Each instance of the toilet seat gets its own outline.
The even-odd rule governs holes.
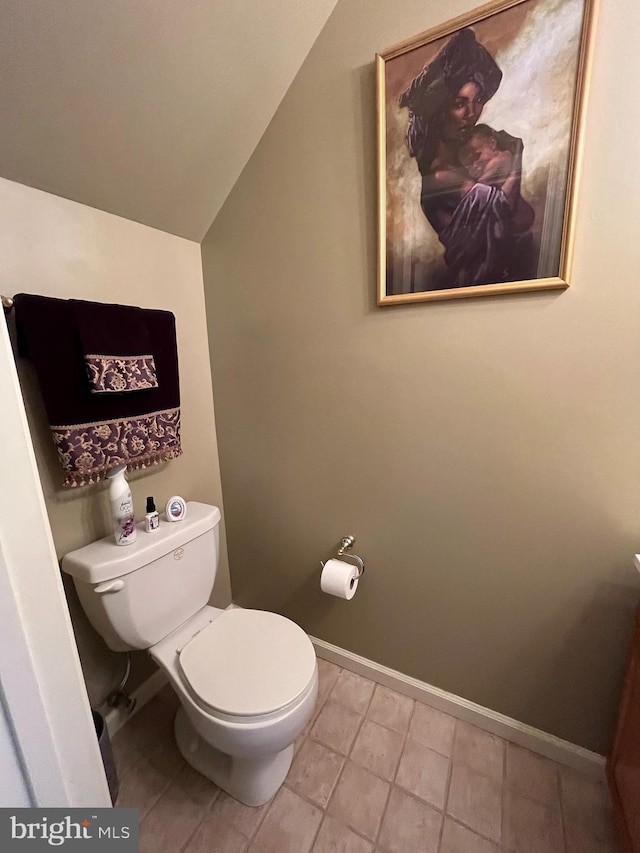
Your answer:
[[[277,614],[258,610],[233,609],[223,613],[195,636],[179,651],[178,660],[181,673],[194,698],[204,711],[214,715],[221,714],[227,717],[259,717],[279,711],[296,702],[305,692],[314,678],[316,667],[315,651],[308,637],[297,624]]]

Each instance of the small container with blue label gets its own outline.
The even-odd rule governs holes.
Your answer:
[[[186,516],[187,508],[185,500],[179,496],[172,496],[167,502],[165,510],[167,521],[172,522],[182,521]]]

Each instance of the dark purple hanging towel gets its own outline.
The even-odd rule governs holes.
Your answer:
[[[180,406],[175,318],[171,312],[64,300],[18,293],[14,300],[19,355],[30,359],[35,367],[53,437],[65,475],[64,486],[74,487],[99,482],[113,466],[125,463],[131,469],[142,468],[179,457],[182,453],[180,437]],[[123,393],[96,393],[85,364],[86,343],[93,336],[108,348],[108,327],[112,324],[116,349],[122,345],[122,327],[114,324],[114,315],[130,310],[141,313],[144,329],[144,347],[153,355],[156,386],[139,389],[123,388]],[[136,313],[132,327],[139,328],[141,315]],[[134,341],[130,352],[136,354],[137,345]]]
[[[154,356],[149,338],[146,318],[147,312],[141,308],[111,304],[103,304],[78,300],[70,300],[72,310],[80,341],[91,393],[124,393],[158,387]]]

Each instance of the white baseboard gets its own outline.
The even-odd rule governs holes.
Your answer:
[[[118,730],[130,719],[137,713],[164,687],[168,680],[165,674],[162,670],[158,669],[137,688],[132,692],[131,697],[136,700],[136,705],[133,713],[128,713],[123,706],[105,709],[101,707],[101,712],[103,713],[110,737],[113,737]]]
[[[473,724],[495,735],[596,778],[604,781],[605,757],[438,688],[389,668],[341,648],[311,636],[318,657],[351,671],[466,722]]]
[[[605,779],[605,757],[601,755],[472,702],[317,638],[310,636],[318,657],[373,681],[507,740],[600,780]],[[105,714],[106,723],[111,737],[155,695],[169,681],[162,670],[157,670],[131,694],[136,700],[136,707],[132,715],[123,708],[109,709]],[[232,603],[227,609],[236,608]]]

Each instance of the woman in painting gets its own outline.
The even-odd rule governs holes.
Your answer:
[[[401,95],[400,106],[409,109],[407,143],[411,156],[415,158],[422,177],[421,208],[444,246],[447,275],[442,287],[460,287],[501,282],[529,277],[532,237],[530,230],[534,216],[533,210],[520,193],[523,145],[521,140],[477,123],[486,102],[496,93],[503,75],[492,56],[477,40],[473,31],[467,27],[455,34]]]

